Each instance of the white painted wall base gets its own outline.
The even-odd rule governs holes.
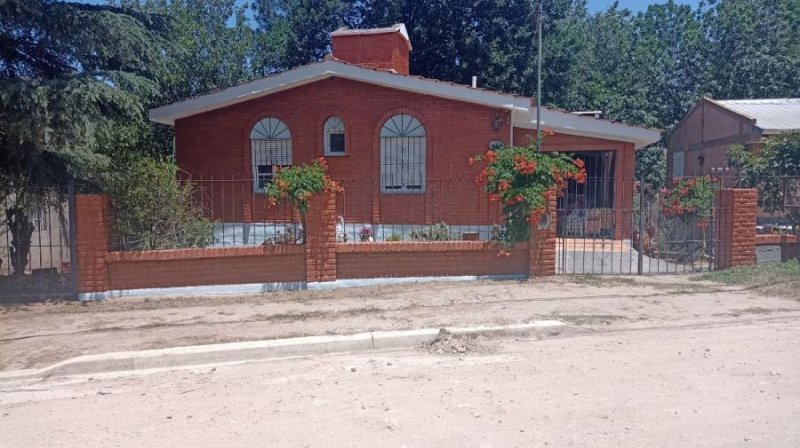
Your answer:
[[[182,287],[148,288],[120,290],[79,294],[79,301],[94,301],[112,298],[141,297],[165,297],[200,296],[254,294],[277,291],[310,290],[325,290],[345,288],[397,284],[440,282],[459,282],[489,280],[522,280],[528,278],[524,275],[511,275],[459,276],[419,277],[354,279],[346,279],[329,282],[314,282],[308,283],[303,281],[293,282],[260,283],[229,285],[213,285]]]

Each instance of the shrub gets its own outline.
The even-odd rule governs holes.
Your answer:
[[[459,239],[457,234],[451,232],[450,228],[446,223],[442,222],[425,228],[414,230],[409,234],[412,241],[447,241]]]
[[[496,234],[496,238],[501,248],[501,253],[507,254],[507,250],[517,242],[529,239],[531,224],[537,223],[542,215],[547,212],[547,201],[544,194],[551,191],[562,194],[570,178],[582,184],[587,179],[583,160],[572,160],[569,156],[559,153],[540,153],[534,144],[527,147],[510,147],[495,151],[491,151],[469,158],[470,166],[476,162],[485,162],[486,166],[476,178],[476,183],[483,186],[489,194],[489,201],[498,201],[502,203],[504,222]]]
[[[117,244],[125,249],[144,250],[196,247],[205,247],[213,241],[213,223],[203,216],[201,208],[194,200],[195,188],[191,183],[182,183],[177,180],[177,166],[170,162],[154,160],[149,158],[132,159],[126,166],[126,170],[107,175],[102,180],[104,190],[110,195],[112,206],[112,227]]]
[[[397,242],[402,241],[402,236],[398,234],[394,233],[391,233],[385,240],[385,241],[390,242]]]
[[[306,220],[309,201],[313,195],[326,191],[341,191],[339,184],[331,179],[327,173],[327,163],[324,158],[320,157],[310,163],[283,169],[276,174],[272,182],[267,185],[265,192],[271,206],[275,206],[281,200],[287,200],[300,212],[302,223],[302,238],[305,242]]]

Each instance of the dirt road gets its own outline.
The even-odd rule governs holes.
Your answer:
[[[700,326],[723,325],[741,321],[770,322],[776,319],[800,317],[800,301],[762,294],[757,290],[724,287],[714,284],[691,281],[686,277],[667,276],[663,277],[556,278],[543,281],[450,283],[403,285],[312,292],[308,291],[277,293],[240,297],[153,299],[120,299],[82,305],[76,302],[0,306],[0,370],[41,367],[75,356],[107,352],[308,335],[343,334],[374,330],[394,330],[445,326],[449,325],[508,324],[555,317],[577,325],[587,331],[617,330],[658,326],[690,328]]]
[[[0,384],[0,437],[3,446],[164,447],[246,447],[252,446],[297,447],[379,446],[384,447],[772,447],[800,447],[800,322],[795,318],[782,317],[756,322],[747,314],[730,321],[692,327],[627,328],[538,341],[493,341],[496,350],[481,355],[439,356],[420,350],[304,358],[131,376],[122,375]]]

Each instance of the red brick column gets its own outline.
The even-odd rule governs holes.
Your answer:
[[[753,189],[724,189],[716,192],[717,209],[715,218],[715,227],[717,242],[716,254],[717,258],[717,268],[725,269],[756,264],[756,229],[757,191]]]
[[[77,254],[76,252],[77,269],[76,269],[78,289],[79,293],[105,292],[109,289],[105,257],[109,249],[110,235],[110,205],[109,198],[104,195],[75,195],[76,218],[75,229]]]
[[[529,242],[529,276],[533,277],[552,276],[556,274],[556,237],[557,215],[557,198],[555,193],[548,193],[547,198],[550,214],[550,224],[548,228],[544,230],[539,230],[536,225],[532,225],[531,234],[531,238]]]
[[[314,196],[310,201],[306,219],[306,282],[323,282],[336,280],[336,200],[335,193],[325,193]]]

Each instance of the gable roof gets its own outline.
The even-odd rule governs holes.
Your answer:
[[[535,128],[536,113],[530,98],[421,77],[368,68],[330,58],[320,62],[316,62],[205,95],[151,109],[149,115],[152,121],[172,125],[179,119],[222,108],[332,77],[338,77],[411,92],[512,111],[514,126]],[[553,110],[542,107],[542,125],[558,132],[635,143],[637,148],[654,143],[662,137],[659,130],[637,127],[611,121],[579,116],[566,112]]]
[[[777,99],[722,100],[707,99],[712,103],[747,118],[755,121],[755,126],[761,129],[763,134],[774,134],[792,131],[800,129],[800,98],[779,98]]]
[[[333,59],[309,64],[205,95],[171,104],[150,110],[150,119],[156,122],[173,125],[175,120],[239,103],[332,77],[339,77],[397,89],[509,110],[527,110],[531,102],[528,98],[481,89],[476,89],[466,86],[414,76],[367,68]]]

